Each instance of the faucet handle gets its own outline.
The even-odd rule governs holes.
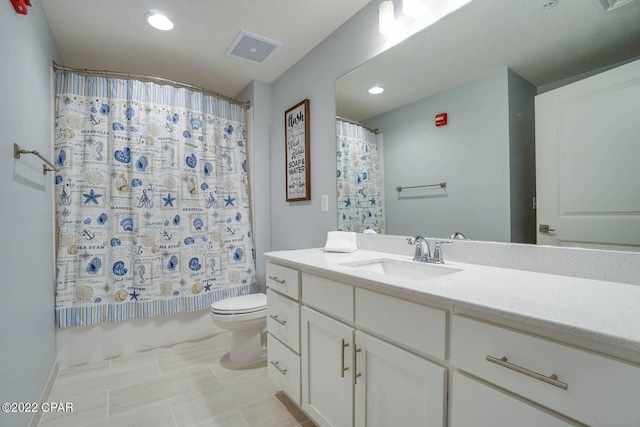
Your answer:
[[[433,254],[434,263],[441,264],[445,264],[444,259],[442,253],[441,245],[452,245],[453,243],[452,241],[442,240],[436,240],[435,242],[435,246]]]

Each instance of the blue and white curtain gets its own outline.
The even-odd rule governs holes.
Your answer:
[[[61,170],[56,176],[57,262],[56,316],[58,327],[79,326],[172,314],[207,309],[213,301],[256,291],[255,258],[250,226],[246,154],[246,139],[243,108],[203,94],[153,83],[68,73],[57,77],[55,136],[55,159]]]
[[[337,119],[336,124],[337,146],[337,190],[338,230],[360,232],[370,229],[378,233],[384,233],[383,200],[383,184],[382,171],[379,163],[380,159],[376,142],[376,134],[359,125]]]

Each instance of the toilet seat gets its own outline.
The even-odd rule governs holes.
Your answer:
[[[210,307],[212,313],[218,315],[237,315],[254,313],[266,310],[267,300],[265,294],[260,293],[234,297],[214,302]]]

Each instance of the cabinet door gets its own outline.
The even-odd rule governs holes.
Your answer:
[[[453,375],[453,402],[451,427],[475,427],[480,426],[503,427],[564,427],[574,425],[581,425],[562,418],[551,413],[530,405],[525,402],[484,384],[456,371]]]
[[[353,395],[352,372],[353,329],[339,322],[306,307],[302,307],[301,312],[302,344],[301,348],[302,368],[302,404],[303,408],[313,421],[321,427],[342,427],[353,426]]]
[[[445,425],[446,399],[446,369],[397,347],[356,330],[356,356],[355,371],[356,375],[355,396],[355,427],[424,426],[436,426],[441,427]]]

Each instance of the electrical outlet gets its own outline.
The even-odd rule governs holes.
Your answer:
[[[328,212],[328,195],[322,195],[321,198],[321,211],[324,212]]]

